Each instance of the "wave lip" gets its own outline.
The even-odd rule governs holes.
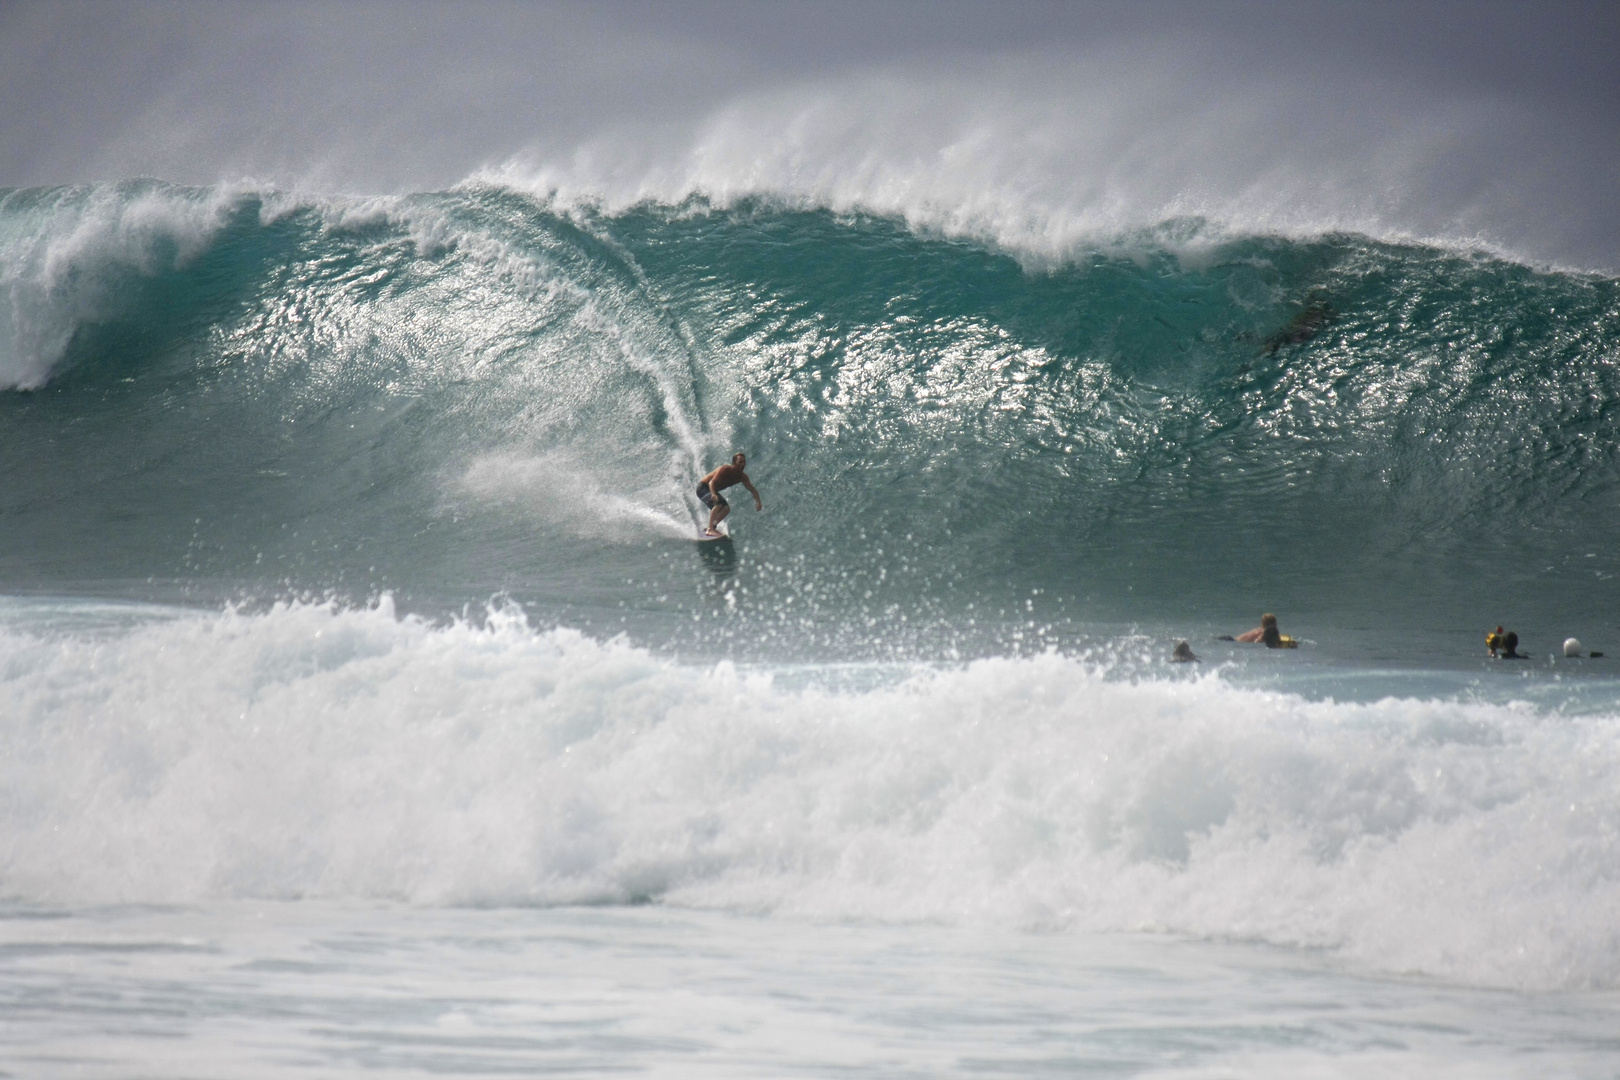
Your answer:
[[[616,214],[639,204],[682,205],[694,200],[725,208],[753,200],[785,207],[898,217],[920,232],[990,243],[1034,265],[1048,266],[1168,219],[1200,218],[1226,236],[1272,235],[1305,242],[1348,231],[1380,241],[1476,251],[1537,266],[1564,265],[1614,272],[1616,265],[1599,207],[1612,201],[1612,178],[1588,167],[1564,172],[1547,164],[1555,154],[1525,156],[1521,147],[1546,139],[1546,125],[1520,103],[1472,100],[1390,85],[1356,87],[1362,109],[1330,116],[1267,68],[1205,84],[1190,75],[1209,60],[1165,43],[1152,51],[1063,61],[1026,56],[1014,69],[1001,62],[858,72],[737,98],[681,124],[608,130],[569,149],[547,144],[475,171],[470,178]],[[1492,180],[1486,184],[1468,161],[1490,162]],[[1596,227],[1571,230],[1576,218]]]
[[[243,207],[258,207],[258,198],[237,188],[187,189],[150,181],[129,181],[112,185],[9,191],[0,200],[0,389],[35,389],[44,385],[63,356],[71,338],[81,324],[123,315],[135,301],[140,281],[186,267],[211,245]]]
[[[1233,688],[1212,675],[1188,681],[1123,682],[1063,655],[984,661],[858,692],[779,689],[768,674],[670,664],[626,643],[531,627],[515,608],[495,607],[483,624],[436,625],[395,616],[387,599],[363,611],[304,605],[148,622],[110,632],[3,630],[0,887],[9,898],[40,902],[163,901],[261,897],[394,898],[429,904],[667,903],[834,919],[935,920],[1050,929],[1145,930],[1331,950],[1358,967],[1524,989],[1616,986],[1620,952],[1606,917],[1620,899],[1620,718],[1563,718],[1519,707],[1398,699],[1350,706]]]

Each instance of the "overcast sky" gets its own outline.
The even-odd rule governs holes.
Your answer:
[[[0,186],[32,186],[148,175],[197,184],[242,178],[363,193],[438,188],[498,166],[620,194],[678,197],[684,189],[786,189],[901,212],[924,203],[963,215],[1036,214],[1076,221],[1191,210],[1274,221],[1480,237],[1534,257],[1602,269],[1620,267],[1620,3],[924,3],[306,4],[5,2],[0,8]]]

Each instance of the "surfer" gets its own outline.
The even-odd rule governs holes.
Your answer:
[[[1287,326],[1270,336],[1264,344],[1263,354],[1269,356],[1288,345],[1298,344],[1311,340],[1334,321],[1336,313],[1331,303],[1321,294],[1313,294],[1305,308],[1296,315]]]
[[[1268,648],[1297,648],[1295,639],[1280,634],[1276,616],[1272,613],[1264,613],[1262,617],[1260,626],[1235,637],[1223,637],[1218,640],[1230,640],[1241,643],[1262,643]]]
[[[1171,658],[1173,662],[1180,663],[1199,662],[1199,658],[1192,651],[1187,641],[1181,640],[1175,644]]]
[[[723,489],[740,483],[753,497],[757,511],[762,511],[762,504],[759,494],[750,481],[745,471],[746,456],[738,451],[729,464],[720,466],[702,478],[697,485],[697,496],[704,505],[710,509],[710,515],[704,536],[718,536],[717,525],[729,515],[730,505],[720,493]]]

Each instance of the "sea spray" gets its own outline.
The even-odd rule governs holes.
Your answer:
[[[189,902],[233,898],[386,898],[428,904],[664,903],[843,920],[930,921],[1035,929],[1145,930],[1327,949],[1360,967],[1519,988],[1613,987],[1620,947],[1608,915],[1620,901],[1620,725],[1614,715],[1571,718],[1522,706],[1392,699],[1357,706],[1235,688],[1215,674],[1144,682],[1056,653],[931,670],[853,690],[778,687],[767,672],[673,664],[625,642],[533,627],[509,604],[476,621],[439,625],[396,615],[388,599],[364,610],[292,603],[258,614],[165,614],[72,632],[14,625],[2,633],[0,892],[23,902]]]

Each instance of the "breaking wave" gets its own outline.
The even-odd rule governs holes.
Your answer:
[[[1046,929],[1145,930],[1330,950],[1357,967],[1517,988],[1614,987],[1620,947],[1610,915],[1620,900],[1620,729],[1613,715],[1575,718],[1519,706],[1389,699],[1357,706],[1235,688],[1214,675],[1142,681],[1057,653],[932,670],[872,669],[864,687],[792,687],[763,669],[675,664],[626,642],[531,628],[519,610],[498,605],[482,620],[440,625],[397,615],[389,599],[363,610],[292,603],[258,614],[9,604],[0,633],[0,895],[31,902],[187,902],[223,898],[369,898],[436,904],[665,903],[823,919],[921,920]]]

